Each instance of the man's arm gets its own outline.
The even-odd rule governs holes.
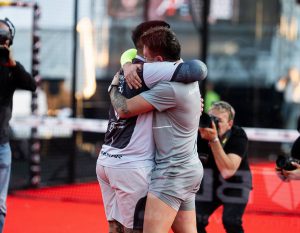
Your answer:
[[[227,179],[233,176],[236,172],[240,165],[242,159],[239,155],[232,153],[226,154],[219,140],[216,127],[213,121],[212,123],[213,128],[199,128],[200,133],[202,138],[207,140],[209,141],[211,150],[215,161],[217,166],[220,173],[224,179]]]
[[[206,78],[207,74],[207,69],[205,64],[199,60],[190,60],[192,61],[180,62],[170,62],[166,61],[162,62],[144,63],[143,68],[143,75],[144,81],[148,88],[152,88],[158,83],[162,81],[173,81],[185,83],[191,83],[197,81],[201,81]]]
[[[224,179],[227,179],[233,176],[236,172],[240,165],[242,158],[236,154],[232,153],[226,154],[223,149],[220,143],[221,142],[211,142],[210,144],[213,155],[217,166],[220,172],[220,173]]]
[[[10,48],[6,45],[3,46],[8,50],[9,54],[9,57],[7,63],[3,65],[9,67],[14,84],[16,88],[32,91],[35,91],[37,86],[35,81],[32,77],[31,74],[29,74],[21,64],[14,59]]]
[[[201,81],[207,77],[207,67],[202,61],[194,59],[184,62],[169,62],[169,61],[149,63],[144,63],[143,68],[143,77],[146,84],[148,88],[151,88],[159,82],[162,81],[174,81],[178,82],[189,83],[197,81]],[[136,49],[129,49],[122,54],[120,60],[124,73],[126,81],[130,88],[134,87],[136,89],[140,87],[141,80],[139,78],[137,74],[137,69],[141,69],[141,64],[130,64],[136,55]]]
[[[15,84],[17,88],[31,91],[35,91],[37,86],[35,81],[33,78],[18,61],[15,66],[11,66],[12,76],[14,80]]]
[[[113,81],[112,82],[112,87],[109,93],[111,101],[112,104],[115,110],[118,114],[120,118],[127,118],[138,115],[142,113],[148,112],[154,110],[154,107],[150,104],[142,97],[138,95],[130,99],[128,99],[118,92],[118,88],[117,85],[119,81],[119,73],[117,73],[114,77]]]
[[[200,81],[204,80],[207,76],[207,67],[204,63],[199,60],[190,60],[179,64],[173,76],[172,77],[171,81],[181,82],[186,83],[188,83],[196,81]]]

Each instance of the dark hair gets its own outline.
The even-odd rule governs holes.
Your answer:
[[[148,21],[141,23],[135,27],[136,28],[132,31],[132,35],[131,37],[133,42],[135,46],[136,48],[137,46],[138,40],[139,40],[143,33],[144,33],[151,28],[160,26],[163,27],[170,28],[170,26],[167,22],[159,20],[150,20],[152,21]]]
[[[9,45],[10,47],[13,43],[13,41],[15,34],[15,28],[12,22],[7,18],[3,19],[0,19],[0,23],[2,23],[8,27],[10,35],[9,38]]]
[[[165,61],[175,61],[180,59],[181,53],[181,47],[176,35],[173,31],[168,28],[164,27],[154,27],[156,28],[152,28],[147,31],[142,35],[141,40],[144,45],[148,47],[148,48],[155,56],[158,55],[162,56]]]

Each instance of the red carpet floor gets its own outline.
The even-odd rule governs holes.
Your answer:
[[[91,233],[105,233],[109,231],[106,223],[102,201],[98,184],[94,183],[62,186],[32,190],[25,190],[19,191],[8,197],[8,213],[4,230],[4,233],[80,233],[84,232]],[[279,233],[287,232],[292,233],[300,233],[300,181],[287,183],[280,181],[274,173],[273,165],[265,164],[252,166],[254,188],[250,200],[244,219],[244,227],[246,233],[264,233],[266,232]],[[221,218],[221,210],[219,210],[210,218],[210,224],[208,228],[208,233],[224,233]]]
[[[4,233],[80,233],[94,233],[108,232],[103,208],[101,204],[89,204],[65,201],[32,199],[16,197],[8,197],[8,209],[9,209],[4,229]]]

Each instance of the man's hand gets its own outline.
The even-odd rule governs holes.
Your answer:
[[[204,109],[204,100],[201,96],[200,101],[201,111],[201,115]]]
[[[200,132],[202,138],[206,140],[211,141],[218,137],[218,134],[215,123],[212,120],[212,128],[199,128],[199,132]]]
[[[281,180],[286,182],[287,181],[285,175],[284,177],[283,170],[280,168],[276,167],[275,170],[275,171],[277,175]]]
[[[300,164],[293,162],[292,161],[292,165],[296,167],[297,168],[291,171],[283,170],[282,169],[282,174],[283,174],[287,181],[294,180],[300,180]]]
[[[12,53],[8,45],[6,44],[2,45],[1,46],[1,47],[7,49],[9,53],[9,57],[7,63],[3,65],[5,66],[9,66],[11,67],[16,66],[16,62],[13,58]]]
[[[140,64],[135,64],[127,63],[123,65],[124,76],[128,85],[130,89],[134,88],[137,89],[141,87],[142,86],[142,82],[140,78],[137,73],[137,70],[142,68],[142,65]]]

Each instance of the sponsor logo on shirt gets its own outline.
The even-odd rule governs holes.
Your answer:
[[[112,158],[116,158],[121,159],[123,156],[119,154],[111,154],[107,152],[103,151],[102,150],[100,154],[104,156]]]

